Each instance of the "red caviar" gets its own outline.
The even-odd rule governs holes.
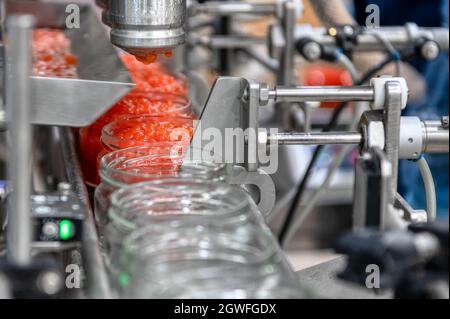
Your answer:
[[[133,91],[117,103],[94,123],[87,127],[80,130],[80,158],[86,182],[92,185],[97,185],[100,181],[97,169],[97,161],[100,153],[104,155],[104,151],[101,141],[102,130],[106,125],[115,121],[125,116],[142,115],[148,115],[181,116],[192,117],[191,107],[187,97],[188,91],[185,80],[167,73],[162,65],[158,63],[149,65],[145,65],[139,62],[131,55],[123,54],[121,58],[131,75],[137,86]],[[137,147],[141,141],[138,141]]]
[[[101,141],[102,130],[106,125],[126,116],[135,115],[144,115],[148,114],[174,116],[188,116],[190,112],[190,102],[185,98],[167,94],[155,94],[151,95],[147,94],[130,94],[126,97],[117,103],[107,112],[91,125],[85,128],[80,129],[79,141],[80,145],[80,158],[86,181],[90,184],[95,185],[99,183],[99,178],[97,170],[97,159],[99,154],[103,151],[103,147]]]
[[[133,80],[136,84],[135,91],[152,92],[168,93],[183,96],[188,96],[188,89],[186,84],[186,80],[177,76],[168,73],[160,63],[155,63],[148,65],[143,64],[136,60],[134,56],[126,54],[122,54],[121,59],[129,71]]]
[[[152,51],[148,53],[145,55],[140,56],[136,55],[135,57],[138,61],[143,63],[147,65],[154,63],[157,61],[159,55],[162,55],[167,58],[171,58],[173,54],[172,51],[164,51],[158,50],[160,51]]]
[[[33,51],[33,74],[37,76],[55,77],[74,78],[77,76],[77,68],[76,70],[77,59],[71,52],[71,43],[69,38],[65,35],[63,31],[55,29],[40,28],[33,31],[33,37],[32,47]]]
[[[137,146],[141,146],[170,147],[174,145],[180,145],[185,146],[189,145],[193,135],[193,123],[192,119],[180,117],[154,116],[143,116],[123,118],[104,127],[101,140],[107,151],[112,151]]]

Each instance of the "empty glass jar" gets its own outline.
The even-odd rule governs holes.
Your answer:
[[[115,261],[117,269],[116,280],[123,296],[129,298],[278,298],[283,297],[274,295],[283,291],[286,297],[294,298],[302,296],[298,281],[284,259],[277,243],[271,233],[255,225],[250,225],[238,232],[232,232],[218,224],[205,223],[204,219],[198,218],[185,221],[174,221],[162,220],[153,223],[130,234],[124,241],[120,255]]]
[[[205,180],[213,182],[227,182],[229,170],[228,166],[224,164],[215,164],[211,162],[193,160],[185,158],[184,153],[171,152],[168,148],[143,146],[116,151],[108,154],[103,157],[100,162],[100,171],[101,183],[97,188],[95,194],[95,214],[97,223],[101,228],[108,222],[107,213],[110,203],[110,195],[116,190],[132,184],[165,179],[194,179]]]
[[[233,186],[216,181],[187,179],[166,179],[134,185],[121,189],[112,194],[110,207],[108,213],[110,223],[107,228],[106,240],[112,250],[120,246],[124,238],[132,232],[151,224],[166,221],[183,224],[192,220],[200,220],[204,223],[210,224],[230,232],[236,233],[245,232],[249,225],[254,225],[268,231],[262,217],[253,201],[249,196],[247,192],[238,186]]]

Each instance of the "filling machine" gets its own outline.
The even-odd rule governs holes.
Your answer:
[[[135,85],[119,57],[115,46],[147,62],[159,55],[174,51],[171,63],[185,71],[190,83],[190,94],[199,120],[191,142],[192,148],[214,153],[214,160],[234,166],[232,184],[242,185],[252,196],[262,215],[268,222],[290,207],[286,221],[279,234],[281,245],[286,244],[311,212],[323,189],[310,195],[311,207],[297,208],[309,177],[307,172],[296,194],[280,194],[271,176],[279,169],[296,170],[278,157],[280,146],[318,145],[317,152],[325,145],[339,145],[343,148],[330,171],[335,171],[351,146],[359,149],[354,169],[353,226],[357,233],[339,243],[338,252],[350,256],[341,277],[360,283],[360,267],[368,260],[377,260],[371,253],[378,245],[390,253],[393,249],[383,236],[394,236],[414,251],[413,258],[429,260],[446,250],[441,241],[442,230],[431,223],[435,220],[436,204],[430,197],[426,211],[416,210],[397,192],[399,160],[421,161],[424,154],[449,154],[449,136],[448,117],[431,120],[402,116],[411,92],[406,80],[400,76],[379,76],[379,66],[362,79],[347,58],[360,52],[389,52],[390,59],[384,65],[412,56],[431,61],[448,50],[448,28],[421,28],[413,24],[395,27],[367,28],[351,25],[320,28],[296,24],[303,11],[301,1],[288,0],[271,2],[158,0],[98,0],[95,4],[78,3],[80,26],[67,28],[67,3],[56,1],[25,1],[3,0],[1,4],[1,40],[0,69],[3,75],[0,111],[1,156],[4,166],[0,194],[4,203],[1,214],[3,227],[0,233],[0,296],[33,297],[114,298],[95,221],[89,191],[83,180],[76,144],[76,129],[90,124],[133,89]],[[73,78],[31,76],[31,52],[30,48],[32,28],[60,28],[71,42],[72,53],[77,57],[77,75]],[[298,86],[293,73],[298,57],[311,61],[324,60],[347,66],[355,81],[353,86]],[[268,84],[252,79],[252,74],[237,74],[232,62],[243,55],[274,74],[277,83]],[[195,70],[204,64],[194,55],[197,49],[216,54],[218,76],[210,89]],[[231,18],[242,17],[273,17],[265,38],[244,33]],[[322,131],[314,129],[313,104],[322,102],[341,102],[330,124]],[[83,273],[82,290],[63,290],[64,274],[61,270],[67,264],[79,265]],[[349,122],[344,124],[340,118],[349,102],[356,106]],[[259,118],[266,107],[278,114],[268,123]],[[231,130],[243,140],[240,148],[225,138]],[[303,129],[293,130],[280,119],[287,116]],[[204,136],[214,129],[220,137],[212,143]],[[351,244],[355,239],[361,243],[360,249]],[[229,159],[230,148],[237,152]],[[372,235],[357,235],[370,230]]]

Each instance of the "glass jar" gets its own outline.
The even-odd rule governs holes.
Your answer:
[[[163,148],[174,149],[177,145],[186,148],[190,145],[194,130],[192,118],[180,117],[172,117],[161,115],[146,115],[142,116],[124,117],[103,127],[101,141],[104,147],[104,151],[107,153],[118,150],[139,146],[148,146],[158,148]]]
[[[178,95],[152,92],[134,91],[118,102],[95,122],[90,126],[80,129],[79,134],[79,140],[80,160],[85,180],[90,186],[96,186],[99,182],[97,162],[99,154],[104,150],[101,141],[102,131],[105,126],[124,117],[131,116],[146,115],[150,114],[162,116],[188,117],[193,118],[193,114],[191,104],[187,98]]]
[[[242,228],[245,232],[247,225],[255,225],[269,231],[255,204],[246,191],[238,186],[234,186],[221,182],[212,180],[174,179],[165,179],[132,185],[114,192],[110,198],[110,207],[108,211],[109,223],[106,233],[106,240],[111,250],[120,246],[124,238],[132,232],[155,222],[171,220],[170,221],[183,223],[190,219],[200,219],[211,224],[233,232],[239,232]]]
[[[203,218],[175,221],[162,220],[149,225],[130,234],[124,241],[117,263],[117,280],[122,296],[129,298],[172,298],[185,297],[194,298],[198,294],[205,293],[208,298],[219,298],[225,293],[226,297],[241,298],[256,297],[263,291],[273,291],[282,287],[300,290],[295,274],[285,262],[275,238],[268,232],[255,225],[249,225],[240,232],[232,232],[218,224],[207,223]]]
[[[113,152],[106,155],[100,160],[100,170],[101,182],[95,192],[95,215],[97,223],[101,230],[108,221],[107,214],[110,203],[110,195],[115,191],[128,185],[150,181],[165,179],[192,179],[207,180],[213,182],[227,182],[229,173],[228,166],[224,164],[215,164],[211,162],[192,160],[194,159],[186,159],[183,154],[169,152],[168,149],[143,146]]]

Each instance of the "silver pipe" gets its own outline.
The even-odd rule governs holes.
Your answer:
[[[6,76],[6,104],[7,116],[9,120],[10,142],[8,164],[8,176],[13,188],[8,204],[8,245],[7,254],[9,262],[21,266],[27,266],[31,260],[31,213],[30,201],[31,185],[32,129],[30,122],[31,116],[31,91],[29,77],[31,70],[31,30],[35,20],[33,16],[27,15],[16,15],[8,18],[7,23],[8,36]]]
[[[6,13],[5,2],[4,0],[0,0],[0,93],[0,132],[5,128],[5,120],[6,122],[5,113],[5,104],[3,95],[4,91],[4,84],[5,56],[3,38],[4,37],[5,21]]]
[[[423,152],[430,154],[449,154],[449,129],[444,127],[441,121],[422,121],[423,147]]]
[[[292,1],[288,1],[283,4],[283,17],[282,21],[284,37],[285,41],[285,45],[280,61],[280,70],[277,76],[278,78],[278,84],[285,85],[291,85],[295,83],[294,78],[294,73],[295,65],[294,67],[295,45],[295,36],[294,38],[297,15],[297,11],[295,3]]]
[[[266,44],[266,38],[259,38],[243,36],[226,36],[221,36],[203,37],[199,39],[200,44],[216,49],[232,49],[239,48],[252,47],[256,45],[262,45]]]
[[[269,135],[269,141],[271,144],[286,145],[357,145],[361,143],[363,138],[361,133],[355,132],[349,132],[321,133],[279,133],[275,135]]]
[[[226,2],[212,1],[201,4],[195,4],[190,10],[190,15],[200,14],[219,15],[223,16],[230,15],[242,14],[263,15],[276,15],[276,4],[266,3],[257,3],[235,2]]]
[[[417,34],[413,35],[413,39],[410,34],[409,35],[406,27],[382,27],[382,28],[370,30],[365,30],[357,36],[357,44],[354,48],[355,51],[386,51],[386,46],[377,39],[373,34],[375,33],[380,35],[397,50],[402,50],[415,43],[418,39],[422,38],[436,41],[442,51],[447,52],[449,47],[448,34],[448,29],[440,28],[419,28]],[[311,33],[306,35],[313,40],[325,46],[336,47],[336,37],[327,34],[327,30],[324,28],[317,28],[315,29],[311,29]],[[304,34],[296,33],[300,36],[305,36]]]
[[[271,98],[277,101],[290,102],[332,102],[369,101],[373,101],[374,97],[374,88],[369,86],[353,87],[342,87],[326,86],[316,87],[310,86],[312,87],[278,87],[271,91],[269,94]]]

